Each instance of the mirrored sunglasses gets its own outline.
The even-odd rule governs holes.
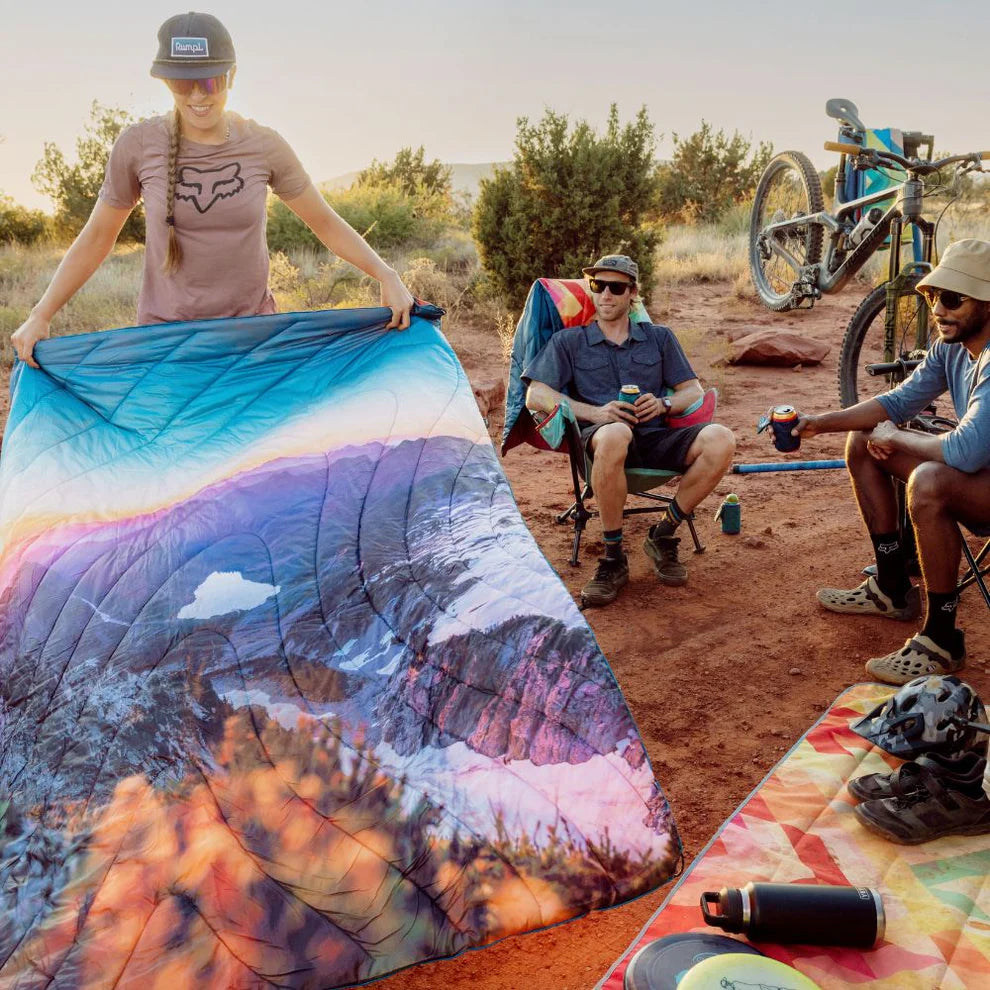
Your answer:
[[[177,95],[188,96],[192,94],[194,87],[198,87],[205,95],[214,95],[227,89],[228,75],[225,73],[218,76],[200,79],[174,79],[168,78],[164,80],[171,91]]]
[[[589,283],[592,293],[598,294],[603,293],[607,288],[615,296],[621,296],[628,290],[633,289],[636,283],[604,280],[593,277],[590,277]]]
[[[956,310],[971,298],[953,290],[930,288],[925,287],[922,292],[930,308],[934,309],[940,301],[943,308],[948,311]]]

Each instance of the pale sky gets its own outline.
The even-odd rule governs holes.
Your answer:
[[[672,131],[686,137],[705,119],[716,127],[806,152],[820,168],[834,161],[821,147],[836,131],[824,112],[825,99],[839,95],[856,103],[866,124],[935,132],[937,149],[957,152],[990,147],[990,2],[979,0],[876,2],[837,0],[825,3],[723,0],[627,0],[619,3],[531,0],[383,0],[370,4],[289,0],[222,2],[204,8],[225,22],[238,52],[238,74],[228,107],[280,131],[318,182],[423,143],[428,157],[463,163],[511,159],[518,116],[538,119],[546,107],[601,126],[613,101],[626,122],[644,103],[657,130],[665,135],[657,149],[661,158],[670,154]],[[0,190],[26,205],[50,209],[29,181],[47,139],[72,152],[94,99],[141,116],[167,111],[171,99],[163,83],[148,76],[159,25],[179,7],[109,0],[28,0],[5,6],[0,82]],[[911,43],[925,48],[912,56]]]

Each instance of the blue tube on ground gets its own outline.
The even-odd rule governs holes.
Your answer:
[[[781,471],[821,470],[828,469],[843,469],[847,466],[844,460],[826,460],[791,462],[784,463],[774,462],[732,465],[731,474],[761,473]]]

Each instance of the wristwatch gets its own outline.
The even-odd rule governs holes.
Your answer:
[[[672,401],[669,397],[665,396],[660,399],[660,401],[664,409],[664,415],[669,416],[671,409],[672,405]]]

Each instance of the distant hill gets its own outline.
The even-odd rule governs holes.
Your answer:
[[[464,192],[473,197],[477,194],[481,178],[490,177],[495,167],[508,165],[508,162],[488,162],[486,163],[449,163],[452,170],[452,184],[455,192]],[[357,178],[359,171],[352,171],[332,178],[320,184],[324,190],[334,190],[349,187]]]

